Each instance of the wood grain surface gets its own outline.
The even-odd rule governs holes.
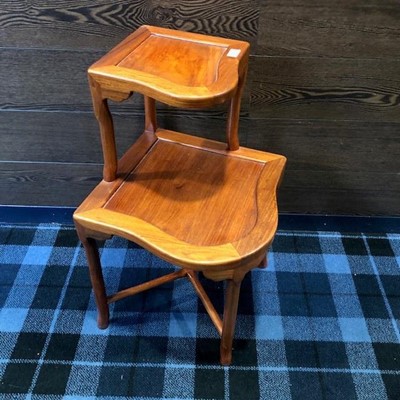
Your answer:
[[[103,0],[97,1],[69,0],[31,2],[7,0],[2,2],[0,13],[0,26],[4,28],[3,44],[9,46],[72,49],[95,49],[108,50],[119,42],[132,31],[145,24],[215,35],[248,41],[255,46],[257,37],[259,9],[257,0],[244,0],[239,2],[232,0],[192,0],[178,1],[154,0],[150,1],[140,0]]]
[[[326,58],[322,59],[309,58],[276,57],[270,58],[252,58],[251,68],[252,84],[250,111],[251,117],[299,119],[352,120],[385,121],[400,122],[399,112],[400,108],[400,80],[398,76],[400,69],[400,59],[361,59],[356,61],[351,59]]]
[[[20,0],[4,0],[0,8],[0,78],[2,82],[0,93],[0,163],[2,172],[0,204],[77,205],[83,197],[70,192],[87,193],[90,188],[101,161],[97,126],[93,115],[86,75],[88,66],[140,25],[151,24],[249,41],[251,45],[250,69],[241,113],[240,134],[241,144],[265,150],[276,151],[288,156],[287,170],[280,193],[280,211],[322,213],[400,215],[397,199],[400,175],[399,139],[400,127],[400,44],[399,5],[397,0],[340,0],[333,2],[322,0],[247,0],[239,2],[231,0],[187,0],[183,1],[105,0],[90,2],[85,0],[28,2]],[[224,141],[224,120],[227,110],[222,105],[193,115],[193,110],[183,110],[158,104],[160,126]],[[125,103],[111,104],[111,111],[116,112],[117,136],[121,150],[130,146],[130,137],[135,138],[143,115],[143,102],[141,96],[134,96]],[[44,182],[52,181],[59,188],[62,181],[53,180],[57,171],[69,171],[73,189],[48,197],[43,190]],[[35,178],[27,182],[17,178],[27,168],[33,168]],[[387,183],[376,192],[371,191],[377,180]],[[88,178],[74,182],[79,170]],[[28,189],[35,181],[38,187],[31,196]],[[345,178],[342,174],[351,167],[355,169]],[[56,167],[61,162],[72,168]],[[316,195],[311,200],[308,188]]]
[[[246,140],[246,145],[251,148],[286,154],[288,159],[286,170],[286,178],[292,170],[302,170],[307,177],[307,171],[335,171],[364,173],[367,178],[368,173],[396,173],[399,169],[400,150],[399,141],[400,124],[396,123],[369,122],[359,121],[335,121],[337,122],[318,120],[295,120],[277,119],[271,120],[252,119],[242,121],[243,126],[247,133]]]
[[[45,162],[84,163],[102,163],[102,157],[100,140],[97,122],[91,113],[75,112],[33,112],[5,111],[0,113],[0,125],[2,149],[0,153],[0,161]],[[134,116],[116,115],[113,120],[118,131],[117,140],[120,156],[142,132],[144,125],[144,116],[138,115]]]
[[[400,53],[400,10],[399,3],[395,0],[348,0],[342,0],[331,2],[324,0],[269,1],[262,0],[260,15],[257,54],[272,56],[354,58],[390,59]]]
[[[25,205],[76,206],[85,198],[101,179],[102,165],[65,163],[1,162],[0,165],[0,204],[11,205]]]
[[[95,163],[102,162],[100,139],[97,122],[92,113],[80,112],[52,112],[34,111],[30,112],[12,111],[2,111],[0,115],[0,126],[1,138],[0,161],[22,161]],[[201,117],[182,115],[169,115],[161,114],[158,119],[160,126],[173,130],[187,132],[191,134],[224,142],[226,120],[222,117]],[[114,123],[116,131],[116,138],[119,157],[123,154],[143,130],[144,124],[144,115],[114,114]],[[241,144],[246,146],[246,132],[247,120],[242,120],[241,125]]]

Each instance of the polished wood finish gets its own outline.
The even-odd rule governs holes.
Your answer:
[[[114,294],[107,297],[107,303],[110,304],[117,301],[122,299],[142,292],[183,277],[187,275],[187,272],[182,269],[160,277],[144,283],[137,285],[133,287],[122,290]]]
[[[162,102],[177,107],[208,107],[224,102],[232,97],[237,88],[238,79],[243,79],[249,53],[249,45],[245,42],[177,31],[179,34],[171,35],[170,30],[156,27],[143,26],[130,35],[120,44],[89,68],[89,77],[105,89],[109,89],[112,80],[112,90],[121,93],[138,92]],[[231,51],[238,51],[237,55],[233,57]],[[165,63],[171,66],[165,72]],[[237,70],[237,74],[232,75],[231,70]],[[148,60],[153,60],[148,65]]]
[[[225,300],[225,304],[223,316],[223,324],[221,341],[220,348],[220,361],[222,365],[229,365],[232,360],[232,345],[237,313],[240,290],[241,280],[237,281],[233,279],[228,279]]]
[[[74,220],[87,255],[91,279],[98,309],[98,324],[101,329],[107,327],[109,322],[108,304],[185,276],[190,280],[221,337],[220,361],[224,365],[230,365],[232,357],[232,346],[241,282],[246,273],[264,263],[266,253],[277,229],[277,215],[276,192],[281,179],[286,160],[283,156],[240,147],[238,133],[241,98],[246,77],[249,45],[244,42],[145,26],[140,28],[89,68],[89,80],[95,114],[99,124],[104,159],[103,180],[74,213]],[[106,239],[113,235],[119,235],[140,245],[154,254],[182,268],[169,274],[107,296],[98,255],[94,239]],[[169,105],[196,108],[209,106],[222,102],[229,104],[225,143],[158,128],[155,101],[165,102]],[[112,117],[107,100],[122,101],[128,99],[136,90],[144,95],[145,120],[143,133],[119,160]],[[197,277],[197,270],[214,281],[227,280],[226,298],[222,320]]]
[[[118,179],[112,182],[103,181],[75,213],[75,220],[93,230],[100,230],[108,234],[117,234],[134,241],[158,255],[178,265],[195,269],[203,268],[203,263],[208,263],[210,271],[216,267],[226,269],[233,265],[247,265],[263,257],[277,227],[277,211],[275,194],[285,162],[283,156],[242,148],[236,152],[229,152],[225,144],[159,129],[153,142],[146,132],[127,153],[137,157],[124,156]],[[263,242],[263,247],[255,252],[254,246]],[[240,203],[240,212],[236,209]],[[143,154],[140,160],[138,154]]]
[[[193,285],[204,306],[212,321],[217,330],[218,334],[222,337],[223,329],[223,322],[203,287],[197,276],[195,272],[188,270],[187,273],[189,279]]]
[[[76,224],[77,233],[84,247],[86,254],[89,267],[90,277],[95,297],[98,314],[97,324],[100,329],[106,329],[109,323],[109,311],[105,286],[100,261],[97,245],[94,237],[88,237],[90,236],[98,236],[97,232],[92,233],[92,235],[86,230],[78,224]]]
[[[217,245],[237,240],[249,233],[256,223],[257,214],[253,212],[257,183],[264,166],[261,162],[256,162],[234,157],[229,157],[208,151],[199,152],[199,150],[190,146],[184,146],[163,140],[158,140],[137,168],[134,169],[110,200],[104,205],[105,209],[140,219],[179,239],[198,246]],[[237,213],[237,204],[241,204],[241,213]],[[236,171],[242,171],[239,176]],[[196,216],[194,220],[189,216]]]

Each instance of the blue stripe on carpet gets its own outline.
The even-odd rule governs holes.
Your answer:
[[[367,234],[328,232],[279,231],[271,249],[268,269],[251,271],[243,282],[238,314],[232,367],[221,367],[218,363],[219,338],[189,282],[180,280],[121,301],[111,306],[111,325],[105,330],[97,329],[95,305],[88,277],[85,257],[73,228],[56,224],[23,225],[3,224],[0,228],[0,391],[3,398],[62,399],[282,399],[400,399],[400,235],[391,233]],[[173,266],[119,238],[112,238],[100,250],[107,287],[112,291],[142,282],[173,270]],[[206,290],[220,311],[223,303],[223,284],[203,280]]]

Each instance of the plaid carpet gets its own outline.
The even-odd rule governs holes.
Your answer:
[[[400,399],[400,235],[358,235],[322,232],[278,232],[266,270],[255,270],[246,277],[242,287],[232,367],[219,367],[219,341],[215,330],[189,282],[180,280],[117,303],[111,309],[112,320],[109,329],[102,331],[97,329],[95,307],[88,277],[85,257],[72,227],[58,225],[20,226],[4,226],[0,228],[0,389],[3,399],[89,399],[93,398],[116,399],[319,399]],[[116,237],[105,244],[101,254],[106,282],[111,291],[141,282],[171,270],[172,266],[152,256],[147,252]],[[206,289],[220,310],[222,306],[222,284],[205,281]]]

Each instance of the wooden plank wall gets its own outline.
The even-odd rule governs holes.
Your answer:
[[[400,215],[400,9],[398,0],[222,0],[100,0],[96,1],[80,0],[34,1],[2,0],[0,10],[0,138],[0,204],[76,206],[100,179],[102,162],[96,122],[92,114],[85,70],[91,63],[142,23],[249,40],[252,46],[249,77],[242,109],[241,145],[285,154],[289,159],[286,175],[279,196],[280,210],[284,212],[377,215]],[[198,134],[204,131],[207,137],[223,140],[225,108],[221,107],[197,113],[160,106],[160,120],[166,127]],[[143,122],[140,97],[135,97],[132,101],[114,107],[121,151],[140,133]]]

